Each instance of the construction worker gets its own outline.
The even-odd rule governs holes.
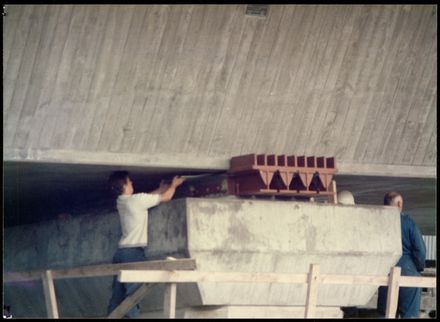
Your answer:
[[[400,193],[396,192],[388,192],[384,198],[384,205],[398,207],[401,212],[401,217],[402,255],[396,266],[401,267],[401,276],[420,276],[420,272],[424,269],[425,265],[426,247],[420,231],[413,219],[402,212],[403,208],[403,199]],[[419,317],[421,297],[421,288],[403,287],[399,287],[399,293],[397,315],[403,318],[415,318]],[[379,290],[377,308],[380,315],[385,316],[387,297],[387,287],[381,286]]]
[[[162,180],[158,189],[149,193],[134,193],[134,187],[127,171],[116,171],[110,175],[109,180],[110,187],[117,197],[117,208],[121,224],[122,236],[118,244],[119,248],[114,255],[112,263],[123,263],[144,261],[147,260],[144,247],[146,247],[148,242],[148,209],[157,205],[161,202],[165,202],[171,200],[175,192],[175,189],[182,184],[184,180],[177,176],[173,178],[171,184],[167,184]],[[143,284],[137,283],[119,283],[116,276],[113,278],[112,295],[108,307],[108,315],[127,297],[136,291]],[[139,305],[135,305],[125,316],[131,318],[139,316],[140,309]]]

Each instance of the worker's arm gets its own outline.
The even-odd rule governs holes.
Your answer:
[[[164,202],[169,201],[171,200],[175,192],[175,189],[183,183],[184,179],[178,176],[175,176],[172,181],[171,183],[164,193],[160,194],[160,202]]]
[[[159,188],[155,190],[150,192],[150,194],[161,194],[165,193],[165,192],[170,186],[170,184],[165,182],[163,179],[160,183],[160,184]]]

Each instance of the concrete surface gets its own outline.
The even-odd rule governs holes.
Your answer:
[[[231,157],[239,155],[221,156],[198,155],[179,153],[171,153],[167,154],[161,153],[150,154],[146,153],[128,153],[101,151],[62,150],[50,149],[51,150],[4,148],[4,160],[11,162],[29,162],[61,164],[79,164],[92,166],[139,167],[146,169],[164,170],[169,169],[197,170],[199,171],[228,170]],[[416,165],[411,165],[365,164],[344,162],[338,160],[337,166],[338,170],[338,174],[345,175],[370,176],[404,177],[409,178],[428,178],[435,179],[437,176],[436,166]],[[260,153],[253,150],[251,153]]]
[[[372,168],[374,176],[392,172],[399,176],[417,172],[432,176],[437,160],[436,112],[437,108],[437,7],[433,5],[334,5],[272,5],[266,18],[245,16],[246,5],[195,5],[71,5],[53,6],[7,5],[8,14],[3,17],[3,62],[4,148],[18,150],[18,161],[49,155],[59,162],[92,151],[97,163],[105,164],[110,160],[107,153],[115,153],[115,161],[120,165],[132,155],[139,155],[139,162],[157,154],[169,154],[172,160],[182,154],[189,156],[230,158],[235,155],[257,152],[336,156],[337,160],[349,164],[354,171]]]
[[[64,268],[111,262],[120,234],[119,219],[114,210],[97,214],[80,216],[69,220],[59,220],[44,222],[38,224],[13,227],[5,229],[4,240],[4,271],[28,271],[49,268]],[[60,317],[104,316],[107,304],[110,295],[112,279],[108,277],[100,277],[98,278],[79,278],[63,280],[55,280],[55,289],[57,296]],[[4,303],[10,305],[14,317],[46,317],[46,313],[41,280],[22,283],[12,283],[4,285]]]
[[[186,217],[168,212],[162,216],[152,217],[151,225],[155,227],[154,234],[167,238],[166,231],[177,231],[179,226],[188,226],[187,239],[189,256],[196,259],[198,269],[202,271],[218,271],[304,273],[308,272],[310,263],[320,264],[321,273],[334,274],[385,275],[401,256],[400,231],[400,218],[397,210],[393,208],[366,206],[341,206],[295,202],[228,199],[195,199],[189,198],[185,201]],[[305,305],[306,286],[292,285],[237,283],[216,284],[212,283],[198,283],[203,305]],[[324,285],[319,289],[318,306],[337,306],[360,305],[367,303],[376,290],[375,286],[336,286]],[[162,244],[182,243],[174,249],[182,246],[183,239],[168,236],[169,242],[161,241]],[[150,251],[155,252],[162,248],[153,241],[161,240],[152,236]]]
[[[399,213],[393,208],[365,206],[341,206],[293,202],[227,199],[199,199],[187,198],[160,205],[150,211],[149,226],[149,253],[152,259],[164,258],[169,255],[177,257],[190,257],[196,259],[198,269],[202,271],[221,271],[307,273],[310,263],[320,264],[322,273],[335,274],[385,275],[401,255]],[[4,267],[5,271],[25,271],[46,268],[70,267],[110,262],[117,245],[120,234],[117,214],[111,211],[75,218],[19,227],[12,227],[5,230]],[[204,305],[239,306],[303,306],[305,302],[305,286],[243,283],[201,283],[179,285],[177,289],[177,305],[178,309]],[[61,317],[104,316],[111,289],[111,278],[88,278],[84,279],[56,280],[55,285]],[[5,303],[11,305],[14,316],[45,317],[41,282],[5,284]],[[322,286],[318,292],[318,306],[342,306],[366,304],[375,291],[376,287],[360,286]],[[143,301],[143,312],[161,310],[163,297],[163,285],[158,285],[150,296]]]

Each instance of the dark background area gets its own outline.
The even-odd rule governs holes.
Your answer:
[[[4,210],[4,227],[28,224],[49,220],[53,220],[63,216],[77,216],[106,209],[115,209],[115,199],[109,190],[107,183],[108,177],[114,170],[128,170],[133,181],[135,192],[148,192],[157,188],[161,179],[170,179],[175,175],[193,175],[210,172],[205,170],[189,170],[165,168],[129,167],[106,166],[100,165],[66,164],[29,162],[3,162]],[[404,197],[404,210],[412,216],[424,234],[436,234],[436,179],[340,175],[335,175],[338,191],[347,190],[352,191],[357,204],[383,205],[383,196],[387,191],[394,190],[401,192]]]

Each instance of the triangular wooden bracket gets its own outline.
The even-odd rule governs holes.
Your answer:
[[[285,190],[287,189],[287,185],[284,182],[284,180],[280,174],[280,172],[276,170],[271,181],[269,185],[269,189],[276,190]]]
[[[288,187],[290,184],[292,180],[294,174],[293,172],[285,171],[279,171],[280,175],[286,187]]]
[[[316,191],[317,193],[321,192],[326,191],[326,189],[323,183],[323,181],[319,173],[315,173],[312,178],[308,187],[309,190],[312,191]]]
[[[268,188],[271,181],[274,175],[275,171],[269,171],[259,170],[259,173],[261,178],[266,186],[266,188]]]

